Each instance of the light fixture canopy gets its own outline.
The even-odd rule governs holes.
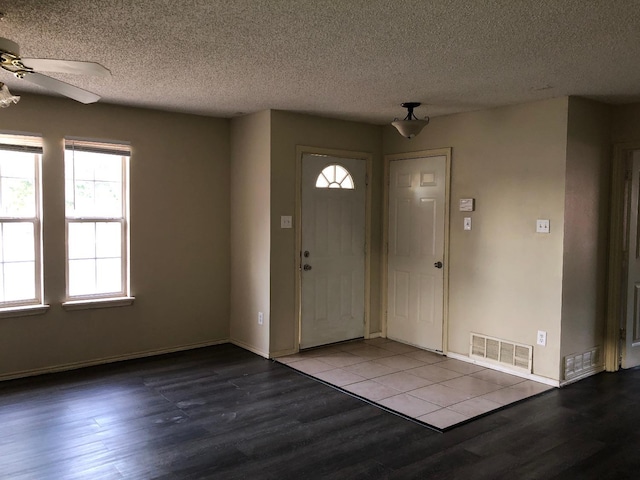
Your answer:
[[[401,104],[402,107],[406,108],[408,112],[405,118],[402,120],[395,119],[392,124],[398,131],[403,136],[410,139],[418,135],[429,122],[429,117],[425,117],[424,119],[419,119],[414,115],[413,110],[422,104],[418,102],[406,102]]]
[[[8,88],[4,83],[0,82],[0,108],[4,108],[8,107],[12,104],[16,104],[20,100],[20,96],[12,95]]]

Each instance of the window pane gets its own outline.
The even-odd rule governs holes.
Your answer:
[[[95,210],[94,215],[98,216],[113,217],[118,217],[122,215],[121,192],[121,184],[114,182],[95,182]]]
[[[97,293],[103,293],[120,292],[122,289],[121,281],[122,277],[121,267],[121,263],[120,259],[97,259]]]
[[[1,152],[0,165],[0,173],[3,177],[26,178],[31,179],[35,178],[35,166],[34,162],[36,154],[30,153],[2,150]]]
[[[31,261],[35,261],[34,226],[32,223],[24,223],[1,223],[2,233],[3,262],[10,262]]]
[[[81,223],[69,222],[68,239],[68,253],[69,259],[91,259],[95,258],[96,250],[96,246],[95,223],[91,222],[85,222]]]
[[[74,212],[75,216],[90,216],[94,210],[95,187],[95,183],[91,181],[78,181],[75,183],[74,194],[74,198],[72,199]]]
[[[0,180],[0,189],[2,193],[1,203],[2,205],[2,214],[7,216],[18,217],[31,217],[35,216],[35,188],[33,179],[19,178],[7,178],[3,176]]]
[[[96,293],[96,281],[95,260],[69,260],[69,296],[88,295]]]
[[[114,155],[100,154],[93,154],[96,155],[95,162],[95,180],[120,183],[122,182],[122,157]]]
[[[67,152],[70,156],[71,171],[72,177],[77,181],[95,181],[94,168],[94,164],[92,154],[84,152]]]
[[[35,262],[21,262],[17,263],[4,263],[5,280],[4,291],[4,301],[14,301],[34,299],[36,297],[35,290]]]
[[[96,258],[102,258],[113,257],[120,258],[121,256],[122,239],[121,232],[121,224],[114,222],[101,222],[96,224]]]

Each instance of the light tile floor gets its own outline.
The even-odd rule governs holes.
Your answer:
[[[343,343],[309,350],[297,354],[276,358],[278,362],[396,412],[442,430],[518,401],[553,388],[547,385],[447,357],[382,338]]]

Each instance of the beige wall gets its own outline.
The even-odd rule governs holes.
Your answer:
[[[611,128],[611,141],[615,144],[633,143],[634,149],[640,142],[640,102],[635,104],[623,105],[612,107]]]
[[[269,351],[270,273],[270,252],[271,246],[270,233],[271,159],[270,155],[271,135],[271,112],[266,111],[233,119],[231,123],[231,313],[230,321],[231,341],[264,356],[268,356]],[[258,324],[258,312],[264,312],[264,325]]]
[[[39,133],[44,136],[43,195],[45,301],[51,304],[50,312],[37,316],[0,319],[0,377],[76,364],[82,364],[224,341],[229,335],[229,122],[225,120],[98,104],[85,106],[69,100],[24,94],[20,103],[0,114],[0,130]],[[63,150],[63,136],[126,141],[132,144],[131,177],[131,281],[135,303],[129,307],[66,312],[60,306],[65,294],[64,260],[65,256]]]
[[[565,207],[562,307],[561,379],[563,375],[564,356],[582,353],[594,347],[600,347],[600,360],[603,361],[604,332],[605,328],[607,256],[609,221],[609,202],[611,157],[610,136],[610,107],[596,102],[573,97],[569,98]]]
[[[392,126],[384,128],[383,147],[385,155],[445,147],[452,147],[449,290],[448,351],[468,355],[470,331],[534,346],[538,329],[547,331],[547,346],[534,348],[534,374],[557,380],[560,351],[565,165],[567,142],[567,97],[528,104],[434,118],[419,136],[411,140],[401,137]],[[476,198],[476,211],[472,213],[473,231],[462,231],[463,214],[457,208],[459,198]],[[535,233],[536,219],[550,219],[551,233],[544,235]]]
[[[381,154],[381,127],[359,123],[335,120],[280,111],[272,111],[271,180],[271,311],[270,352],[275,355],[297,349],[296,326],[298,319],[295,309],[295,282],[296,274],[295,229],[280,229],[280,215],[295,215],[296,183],[296,145],[371,153],[373,157],[372,229],[372,275],[370,308],[371,312],[371,332],[378,332],[380,327],[379,269],[381,200],[381,180],[383,172]]]

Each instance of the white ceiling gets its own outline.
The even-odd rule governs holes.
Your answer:
[[[428,105],[415,110],[419,118],[567,95],[584,96],[611,103],[640,102],[640,0],[179,0],[0,0],[0,35],[21,44],[21,56],[96,61],[111,69],[111,79],[54,75],[63,80],[101,95],[102,102],[225,117],[268,109],[280,109],[382,124],[405,114],[399,103],[414,100]],[[0,70],[0,79],[14,92],[47,92]]]

